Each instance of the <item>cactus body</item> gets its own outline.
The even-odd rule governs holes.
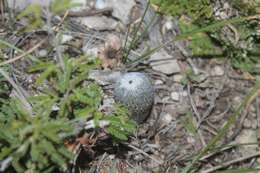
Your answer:
[[[114,92],[115,100],[126,106],[130,112],[134,120],[139,123],[143,122],[146,119],[150,112],[153,105],[154,99],[154,90],[153,85],[151,81],[148,77],[148,76],[143,73],[135,72],[131,72],[123,75],[116,83]]]

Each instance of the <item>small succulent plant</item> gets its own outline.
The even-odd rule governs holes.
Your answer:
[[[124,105],[128,108],[130,112],[132,117],[137,123],[141,123],[146,119],[150,112],[153,105],[154,99],[154,90],[153,85],[150,79],[146,74],[138,72],[129,72],[120,77],[116,83],[114,92],[115,100]]]

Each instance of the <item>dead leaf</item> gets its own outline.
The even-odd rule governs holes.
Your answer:
[[[123,55],[122,49],[121,42],[118,36],[111,34],[109,34],[106,38],[106,39],[104,46],[100,49],[99,56],[100,60],[101,58],[102,63],[102,67],[105,69],[112,69],[119,66],[121,63]]]

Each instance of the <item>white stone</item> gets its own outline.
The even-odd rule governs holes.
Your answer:
[[[180,95],[183,97],[187,97],[188,96],[188,92],[187,91],[184,91],[180,92]]]
[[[224,71],[222,67],[220,66],[216,66],[212,69],[211,74],[213,76],[223,76],[225,72]]]
[[[183,75],[179,74],[175,74],[173,77],[173,81],[176,82],[180,83],[180,81],[181,83],[183,79]]]
[[[89,45],[85,45],[82,49],[85,54],[90,56],[97,57],[98,57],[99,48],[97,47],[95,47],[89,48]]]
[[[256,131],[251,129],[243,129],[240,134],[236,139],[236,142],[239,143],[257,143],[257,138]],[[242,155],[245,156],[255,153],[257,151],[257,147],[259,146],[256,145],[241,145],[240,147],[239,145],[239,150]]]
[[[161,80],[155,80],[154,84],[157,85],[162,85],[163,83],[163,81]]]
[[[246,118],[244,121],[243,126],[246,128],[251,128],[252,124],[252,122],[248,119]]]
[[[90,16],[86,17],[83,17],[79,18],[80,22],[91,29],[100,30],[115,30],[118,24],[117,21],[111,18],[110,18],[103,16]]]
[[[169,124],[173,119],[172,115],[168,113],[162,113],[161,116],[161,123],[165,125]]]
[[[112,15],[116,18],[117,18],[123,22],[124,24],[128,24],[130,22],[129,19],[131,12],[132,9],[136,4],[134,0],[97,0],[96,3],[95,7],[98,9],[108,8],[112,8],[113,10]]]
[[[181,70],[179,65],[177,61],[174,57],[170,55],[163,49],[160,50],[154,53],[151,57],[149,61],[152,68],[153,69],[157,71],[161,72],[168,75],[176,73],[179,73]]]
[[[171,95],[171,99],[175,101],[179,101],[180,99],[180,94],[177,92],[172,92]]]
[[[37,52],[37,53],[39,57],[47,57],[48,53],[49,52],[45,49],[42,49]]]
[[[72,40],[73,38],[73,36],[65,34],[64,33],[61,37],[61,43],[63,44],[68,42]]]

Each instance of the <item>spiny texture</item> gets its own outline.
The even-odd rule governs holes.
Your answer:
[[[129,110],[134,120],[140,123],[144,121],[150,112],[151,109],[154,101],[154,89],[151,80],[145,74],[137,72],[131,72],[124,75],[116,82],[114,94],[115,96],[115,100],[121,103],[126,106]]]

